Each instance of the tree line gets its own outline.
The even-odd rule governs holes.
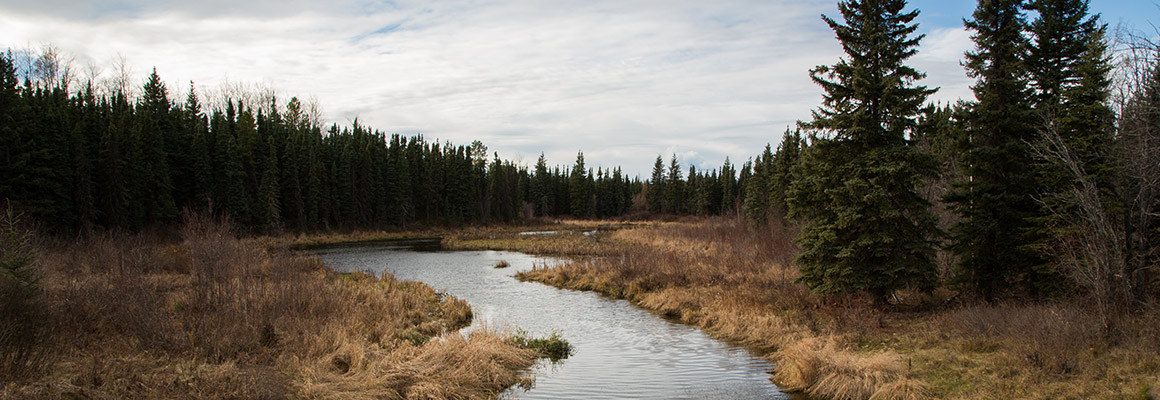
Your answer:
[[[823,90],[823,103],[795,131],[787,132],[775,154],[767,150],[745,166],[737,210],[756,224],[781,215],[801,224],[800,282],[821,293],[868,293],[882,304],[898,289],[928,290],[944,282],[991,300],[1014,295],[1041,299],[1087,294],[1105,319],[1117,310],[1129,310],[1160,295],[1160,199],[1155,195],[1160,186],[1160,47],[1142,37],[1127,41],[1130,46],[1118,55],[1121,67],[1117,78],[1105,23],[1089,12],[1087,0],[981,0],[972,16],[964,21],[975,45],[963,61],[976,98],[949,105],[930,105],[925,99],[937,89],[916,84],[926,75],[905,64],[924,36],[915,34],[917,10],[905,11],[905,0],[851,0],[838,3],[843,22],[823,16],[846,53],[838,63],[811,69],[810,76]],[[939,267],[935,255],[944,252],[954,265]],[[652,185],[662,184],[654,170]]]
[[[1160,197],[1160,46],[1144,37],[1128,38],[1118,60],[1109,49],[1108,26],[1090,13],[1087,0],[981,0],[972,16],[964,21],[976,47],[964,56],[968,76],[975,78],[974,99],[947,105],[930,105],[926,98],[938,89],[916,84],[926,75],[905,64],[924,36],[916,35],[918,10],[905,11],[905,0],[839,1],[842,21],[823,16],[846,52],[838,63],[810,69],[811,78],[823,89],[823,102],[808,120],[785,132],[775,152],[770,146],[736,171],[727,159],[722,168],[701,173],[691,166],[686,180],[674,155],[667,167],[659,155],[644,191],[650,212],[686,214],[737,214],[756,226],[771,223],[800,223],[800,281],[820,293],[868,293],[881,304],[899,289],[929,290],[940,284],[950,284],[989,301],[1019,295],[1039,299],[1089,294],[1104,317],[1160,296]],[[937,265],[939,252],[951,265]]]
[[[489,154],[479,140],[465,146],[426,140],[421,136],[386,135],[354,121],[351,126],[322,128],[295,97],[282,105],[272,96],[267,104],[246,104],[240,99],[227,98],[224,107],[206,110],[192,83],[184,102],[175,103],[155,69],[136,97],[123,84],[102,95],[91,80],[78,90],[69,90],[69,80],[57,73],[58,53],[47,51],[34,61],[38,73],[18,76],[15,52],[0,55],[0,196],[36,218],[45,228],[57,232],[82,232],[94,229],[137,229],[173,224],[185,209],[225,214],[246,231],[257,232],[374,228],[420,224],[430,225],[507,222],[534,216],[612,217],[626,214],[641,185],[616,169],[585,167],[581,152],[574,167],[548,167],[542,154],[534,170]]]

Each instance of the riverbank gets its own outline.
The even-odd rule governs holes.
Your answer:
[[[753,233],[731,219],[714,219],[699,221],[623,226],[597,237],[553,235],[528,239],[503,230],[476,233],[452,243],[465,248],[552,249],[560,254],[576,255],[571,263],[520,274],[520,278],[564,288],[596,291],[614,298],[624,298],[647,309],[701,328],[715,336],[755,348],[779,365],[773,380],[785,389],[804,392],[817,399],[864,399],[1089,398],[1144,399],[1160,395],[1160,313],[1155,310],[1119,319],[1114,337],[1100,332],[1096,318],[1081,305],[1072,303],[988,305],[952,298],[953,292],[942,288],[933,296],[901,292],[891,310],[876,310],[867,298],[816,296],[792,281],[799,275],[790,262],[797,251],[791,241],[792,233],[777,229]],[[599,245],[596,257],[579,257],[582,249]],[[522,244],[528,240],[549,241],[559,237],[560,244]]]
[[[510,334],[478,329],[466,336],[454,332],[470,323],[473,314],[466,302],[440,293],[423,284],[361,274],[338,274],[327,269],[316,257],[269,249],[256,240],[237,241],[221,223],[196,219],[183,227],[179,244],[146,235],[97,234],[75,243],[31,243],[38,275],[29,296],[17,296],[5,286],[4,309],[20,313],[6,313],[0,328],[1,398],[491,398],[514,384],[527,383],[523,374],[535,361],[538,352],[521,347]],[[5,253],[13,241],[6,231]]]

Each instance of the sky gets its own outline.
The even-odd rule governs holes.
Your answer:
[[[324,111],[323,124],[348,125],[355,120],[380,131],[464,144],[479,139],[502,158],[531,166],[542,152],[550,165],[571,165],[582,150],[587,166],[622,167],[626,173],[647,178],[658,154],[701,169],[719,168],[728,156],[736,166],[759,153],[768,142],[776,146],[783,132],[820,105],[822,91],[810,81],[809,68],[837,63],[843,53],[821,14],[841,20],[834,0],[643,1],[609,0],[498,1],[130,0],[108,1],[0,0],[0,48],[37,48],[51,44],[71,57],[75,69],[111,75],[116,59],[131,67],[138,87],[154,67],[179,102],[192,81],[200,94],[213,93],[231,82],[273,88],[283,102],[293,96],[317,101]],[[961,21],[975,9],[974,0],[912,0],[906,9],[919,9],[919,33],[927,35],[909,64],[928,75],[920,84],[941,89],[929,100],[946,103],[971,98],[970,81],[959,62],[973,44]],[[1118,24],[1152,32],[1160,22],[1160,6],[1153,0],[1091,0],[1091,9],[1114,29]]]

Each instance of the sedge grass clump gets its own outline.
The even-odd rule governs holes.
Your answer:
[[[506,260],[499,260],[494,266],[494,268],[498,269],[507,268],[510,266],[510,262],[509,264]]]
[[[527,332],[520,329],[512,336],[510,340],[516,346],[537,351],[542,357],[547,358],[552,362],[556,362],[567,358],[573,354],[574,350],[573,346],[566,340],[561,335],[558,331],[554,331],[549,335],[545,337],[530,337]]]

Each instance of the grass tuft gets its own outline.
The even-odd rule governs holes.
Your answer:
[[[566,340],[562,337],[558,331],[553,331],[549,336],[537,338],[528,336],[527,332],[519,329],[510,339],[513,344],[522,348],[534,350],[554,363],[567,358],[573,354],[574,350],[573,346]]]

